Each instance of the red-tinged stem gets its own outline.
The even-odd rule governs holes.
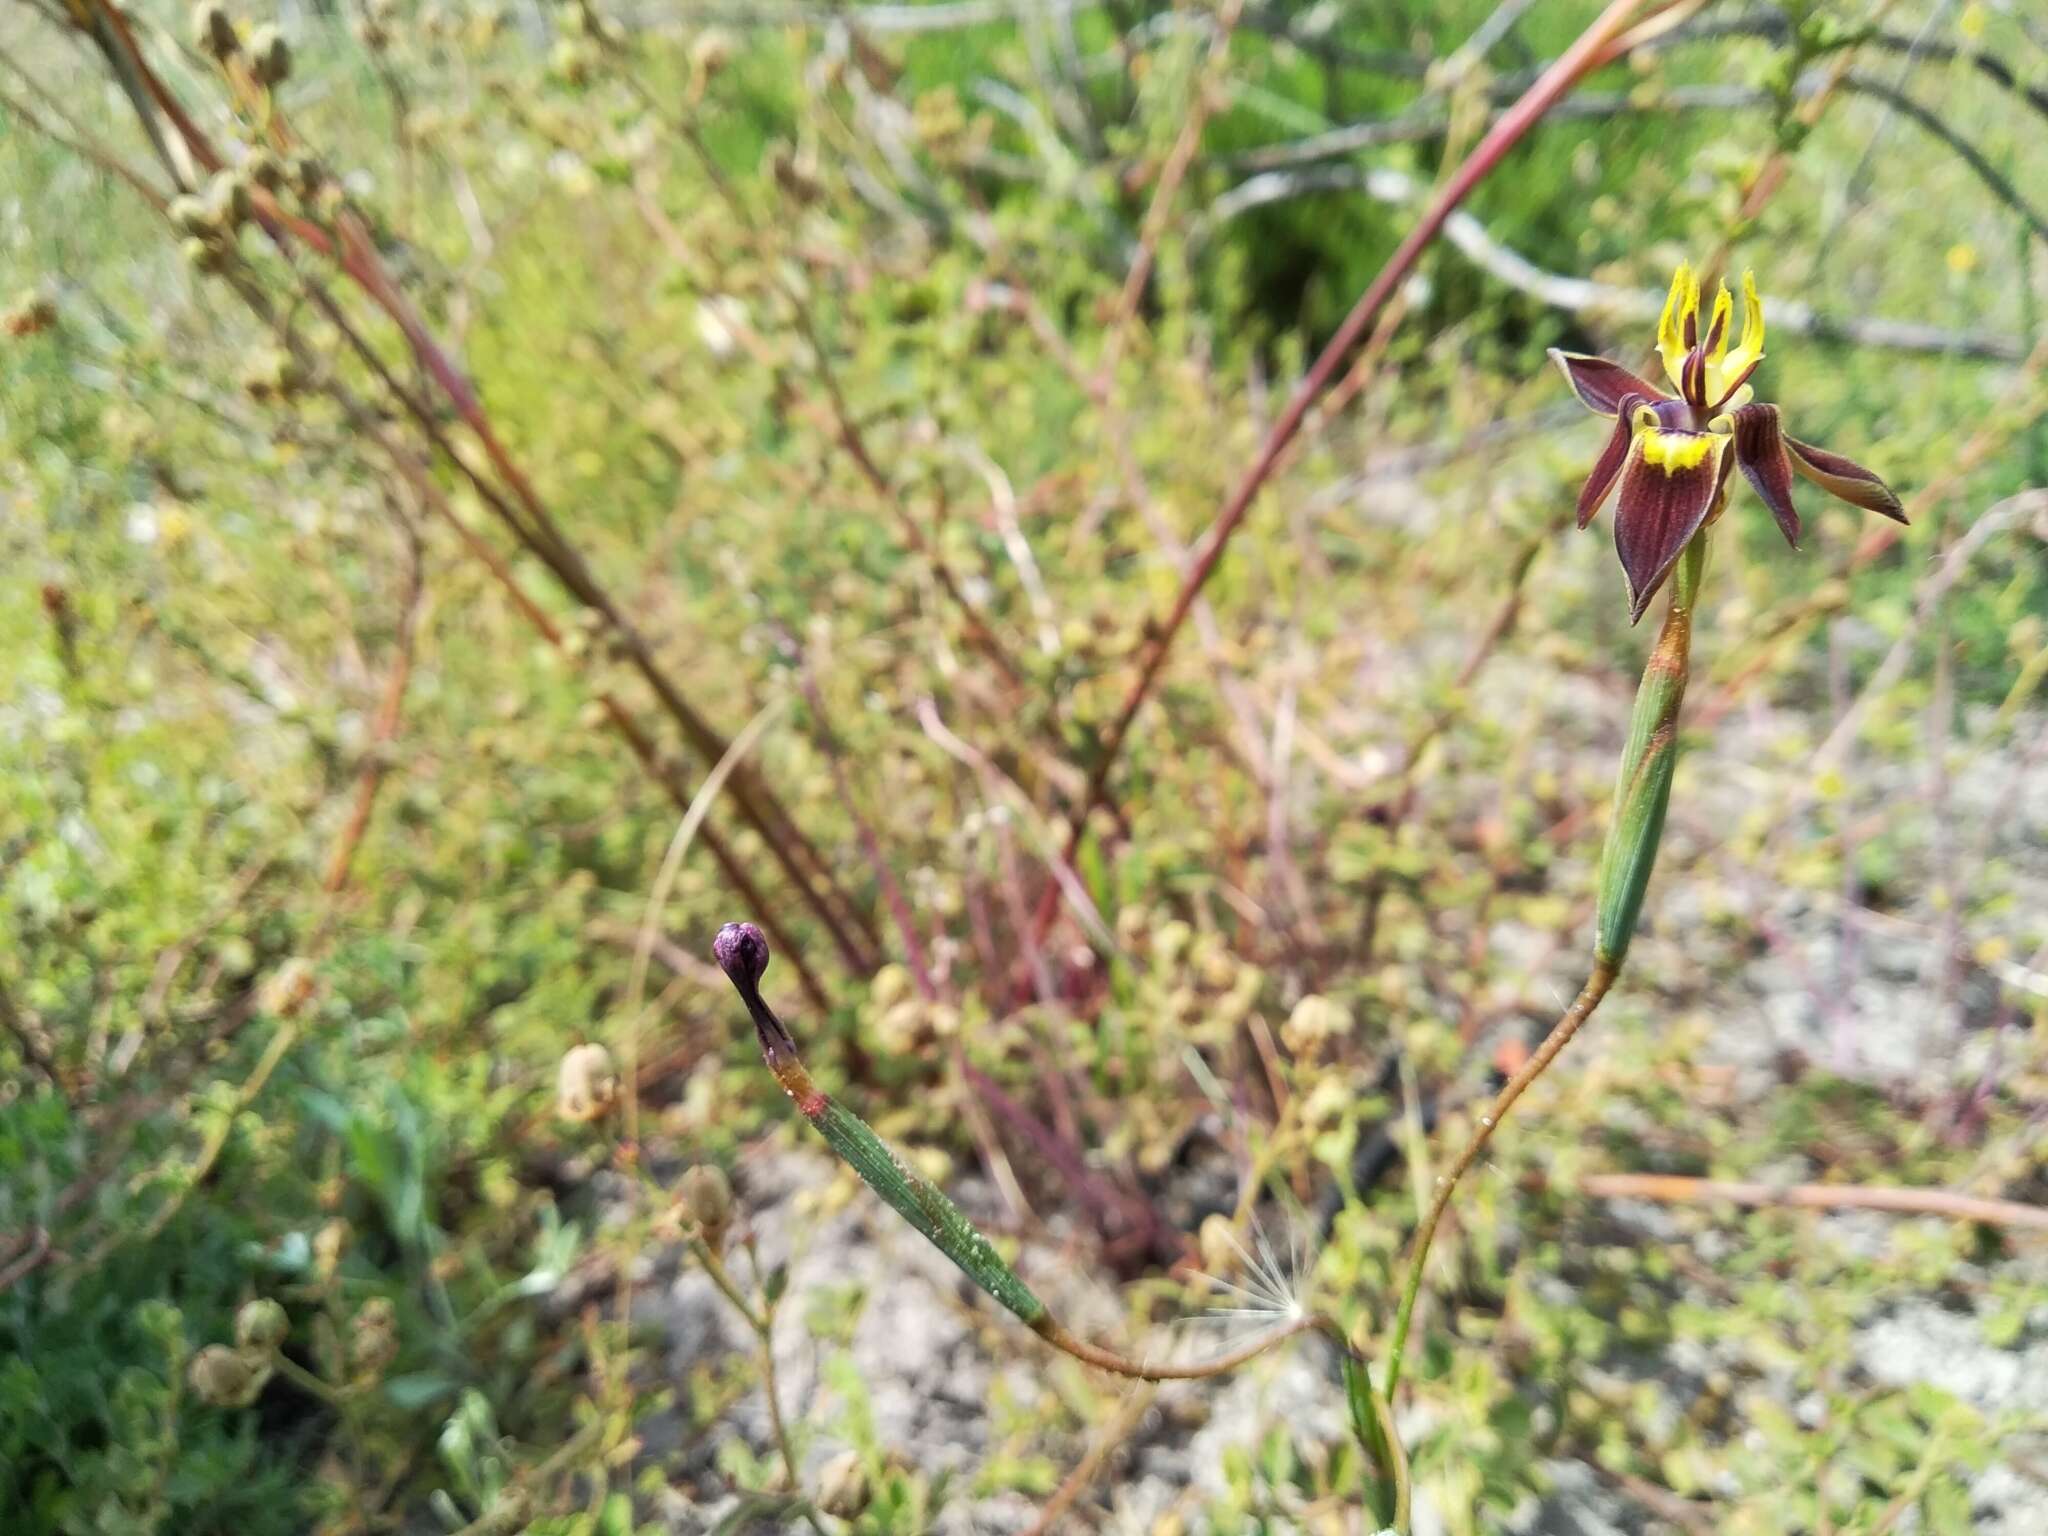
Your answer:
[[[291,213],[270,192],[257,187],[252,192],[258,223],[284,251],[294,239],[329,258],[398,326],[414,356],[468,427],[525,518],[521,519],[439,432],[431,413],[397,382],[358,334],[346,327],[332,301],[320,300],[356,350],[417,419],[429,436],[578,600],[600,611],[623,643],[627,660],[638,670],[694,748],[710,763],[722,757],[727,742],[677,689],[644,639],[597,581],[575,547],[563,536],[535,488],[498,437],[474,388],[388,273],[364,224],[351,209],[338,210],[331,233]],[[827,929],[851,971],[861,975],[873,970],[876,933],[869,918],[840,887],[830,864],[763,782],[743,770],[733,776],[731,795]],[[154,136],[155,124],[146,116],[151,102],[167,116],[198,165],[211,172],[224,164],[221,156],[149,66],[116,0],[90,0],[93,37],[119,75],[136,79],[146,100],[135,105]],[[269,117],[270,138],[282,151],[292,139],[280,113]],[[229,84],[244,98],[255,90],[245,71],[228,68]]]
[[[1058,1350],[1099,1369],[1138,1380],[1156,1381],[1205,1379],[1227,1373],[1287,1339],[1308,1331],[1321,1331],[1348,1352],[1350,1346],[1335,1323],[1319,1315],[1300,1315],[1260,1335],[1225,1355],[1199,1363],[1176,1364],[1142,1361],[1090,1343],[1045,1314],[1032,1328],[1038,1336]]]
[[[1108,778],[1137,716],[1153,687],[1178,633],[1258,493],[1297,434],[1308,411],[1460,203],[1542,116],[1588,73],[1612,57],[1615,45],[1644,0],[1613,0],[1603,12],[1495,123],[1453,174],[1356,304],[1296,389],[1216,519],[1184,579],[1172,608],[1155,630],[1136,679],[1112,725],[1071,823],[1063,859],[1071,868],[1092,812],[1104,801]],[[1050,881],[1041,897],[1035,925],[1042,935],[1058,910],[1058,884]]]

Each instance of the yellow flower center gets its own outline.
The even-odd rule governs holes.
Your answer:
[[[1702,295],[1698,277],[1688,263],[1681,263],[1674,277],[1658,326],[1658,347],[1667,375],[1683,395],[1685,362],[1689,352],[1704,341],[1710,342],[1706,353],[1704,375],[1705,404],[1721,400],[1735,382],[1762,357],[1766,325],[1752,272],[1745,272],[1743,283],[1744,313],[1740,341],[1730,348],[1728,336],[1734,303],[1725,284],[1720,285],[1704,332],[1699,325]]]
[[[1711,434],[1666,432],[1651,426],[1640,432],[1644,463],[1662,468],[1667,476],[1699,467],[1714,446]]]

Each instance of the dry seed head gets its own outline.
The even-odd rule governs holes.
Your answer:
[[[230,235],[251,217],[252,207],[248,186],[234,171],[224,169],[215,173],[209,182],[206,198],[209,215],[219,229]]]
[[[679,1201],[685,1212],[697,1226],[705,1241],[716,1251],[732,1221],[733,1195],[727,1176],[714,1165],[697,1165],[685,1172],[678,1184]]]
[[[551,51],[548,62],[551,72],[568,85],[583,85],[589,77],[591,60],[589,47],[578,39],[563,37],[558,39]]]
[[[201,50],[217,60],[223,61],[239,50],[240,40],[225,7],[214,0],[203,0],[193,11],[193,21],[196,44]]]
[[[251,41],[252,70],[259,83],[273,87],[289,79],[292,63],[290,47],[282,32],[275,25],[265,25],[254,34]]]
[[[1352,1016],[1342,1005],[1320,994],[1308,994],[1297,1003],[1281,1030],[1282,1042],[1298,1057],[1312,1057],[1327,1044],[1348,1034],[1352,1027]]]
[[[184,236],[203,239],[217,233],[217,228],[203,199],[190,194],[181,194],[169,203],[167,213],[174,227]]]
[[[31,290],[23,294],[7,312],[0,325],[9,336],[22,337],[37,334],[56,324],[58,311],[55,301],[49,295]]]
[[[315,198],[328,181],[326,169],[319,159],[311,155],[301,154],[292,157],[287,167],[290,180],[297,188],[302,198],[308,200]]]
[[[730,33],[718,28],[710,28],[699,34],[690,46],[689,61],[696,85],[700,89],[722,72],[733,56],[734,41]]]
[[[227,252],[221,244],[201,238],[193,237],[181,241],[180,250],[182,258],[197,272],[207,275],[217,274],[224,270],[227,262]]]
[[[587,1123],[603,1117],[617,1100],[618,1082],[610,1053],[603,1045],[592,1042],[575,1047],[563,1056],[558,1073],[558,1112],[564,1119],[577,1123]]]
[[[266,978],[259,992],[260,1004],[265,1011],[279,1018],[289,1018],[299,1013],[313,997],[316,977],[311,961],[295,955],[286,960]],[[303,372],[288,354],[277,352],[263,358],[260,371],[253,370],[248,382],[253,391],[255,384],[261,382],[272,390],[289,393],[303,384]]]
[[[235,1328],[237,1344],[245,1349],[269,1352],[280,1347],[289,1334],[289,1318],[282,1306],[271,1298],[256,1298],[244,1304],[237,1314]]]
[[[195,1395],[203,1402],[216,1407],[243,1408],[254,1402],[271,1375],[271,1365],[261,1354],[220,1344],[205,1346],[194,1355],[187,1369],[187,1381]]]
[[[360,1374],[378,1376],[397,1356],[399,1345],[395,1307],[388,1298],[374,1297],[364,1303],[350,1323],[349,1360]]]
[[[284,187],[286,180],[286,171],[284,165],[276,156],[266,149],[257,149],[250,157],[245,166],[246,174],[252,182],[268,191],[276,193]]]
[[[847,1451],[829,1461],[820,1473],[818,1506],[824,1513],[845,1520],[854,1520],[868,1507],[872,1494],[867,1471],[858,1452]]]

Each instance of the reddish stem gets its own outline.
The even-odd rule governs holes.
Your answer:
[[[1542,116],[1586,74],[1613,57],[1614,45],[1643,0],[1613,0],[1604,11],[1495,123],[1453,174],[1356,304],[1295,390],[1252,463],[1224,505],[1182,583],[1172,609],[1155,630],[1135,680],[1109,732],[1072,821],[1062,858],[1071,868],[1091,814],[1103,801],[1109,776],[1136,717],[1152,689],[1176,637],[1230,541],[1314,402],[1460,203]],[[1048,882],[1036,915],[1036,929],[1043,935],[1058,910],[1058,885]]]

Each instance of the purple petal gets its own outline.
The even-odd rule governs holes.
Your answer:
[[[1892,519],[1903,524],[1907,522],[1901,501],[1877,475],[1843,456],[1801,442],[1786,434],[1783,441],[1790,452],[1793,468],[1841,500]]]
[[[1681,394],[1687,403],[1695,407],[1703,408],[1707,405],[1706,386],[1708,352],[1705,347],[1695,346],[1686,356],[1681,373]]]
[[[1628,454],[1634,428],[1631,420],[1635,406],[1642,401],[1640,396],[1630,395],[1618,404],[1614,428],[1579,495],[1577,506],[1577,526],[1582,529],[1588,525],[1609,494]]]
[[[1622,477],[1615,522],[1615,545],[1629,583],[1632,621],[1637,621],[1712,508],[1723,473],[1727,440],[1717,434],[1647,428],[1636,434]]]
[[[1606,416],[1616,415],[1623,400],[1630,395],[1639,395],[1653,403],[1667,398],[1647,382],[1620,365],[1599,357],[1570,353],[1552,347],[1548,355],[1557,363],[1580,400],[1591,410]]]
[[[1732,413],[1734,450],[1737,463],[1751,487],[1770,510],[1789,543],[1796,549],[1801,530],[1801,521],[1792,500],[1792,470],[1780,424],[1780,413],[1774,405],[1756,402]]]

